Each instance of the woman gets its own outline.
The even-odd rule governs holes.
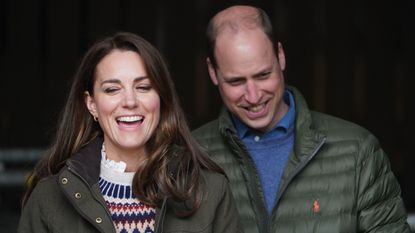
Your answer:
[[[237,232],[237,214],[224,172],[200,150],[191,135],[184,118],[174,86],[164,60],[155,48],[139,36],[129,33],[119,33],[93,45],[85,55],[77,71],[58,129],[56,137],[50,149],[47,157],[38,163],[32,176],[29,188],[23,201],[24,205],[19,225],[18,232],[141,232]]]

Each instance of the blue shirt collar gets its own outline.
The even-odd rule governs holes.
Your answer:
[[[294,123],[295,119],[295,103],[293,94],[288,90],[285,90],[284,94],[283,95],[283,101],[289,106],[289,110],[287,112],[280,121],[279,121],[275,127],[273,127],[270,131],[263,133],[267,134],[274,131],[283,131],[285,134]],[[258,131],[250,128],[236,117],[235,115],[231,113],[231,117],[233,121],[235,127],[237,131],[240,138],[243,138],[252,133],[257,134],[263,134]]]

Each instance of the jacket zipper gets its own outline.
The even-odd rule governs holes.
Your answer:
[[[88,184],[88,182],[80,175],[73,169],[72,168],[69,162],[68,167],[68,171],[69,171],[79,178],[88,188],[90,192],[96,201],[102,205],[103,205],[95,195],[95,193]],[[106,205],[105,207],[104,205],[107,215],[108,218],[109,216],[109,219],[112,219],[111,215],[108,210]],[[88,218],[88,216],[83,216],[86,218]],[[114,227],[114,231],[115,233],[115,229]],[[105,233],[104,231],[103,233]],[[81,211],[80,212],[81,214]]]
[[[266,229],[269,224],[269,219],[268,214],[260,214],[262,213],[266,213],[266,207],[264,201],[261,197],[259,193],[260,192],[255,190],[253,194],[256,202],[262,203],[263,204],[259,207],[262,208],[262,212],[260,209],[258,214],[262,216],[257,218],[261,223],[263,223],[258,226],[259,230],[259,232],[265,232]],[[243,148],[245,146],[242,144],[238,143],[237,139],[235,139],[239,137],[234,138],[232,134],[233,134],[231,130],[227,130],[227,137],[231,139],[233,144],[234,150],[236,145],[236,150],[245,154],[247,158],[241,158],[244,160],[249,160],[247,161],[251,164],[247,164],[247,166],[252,166],[254,163],[249,155],[244,150],[240,150],[239,148]],[[255,180],[258,181],[259,177],[257,176],[259,176],[254,165],[254,169],[251,171],[255,174],[256,178]],[[257,182],[255,182],[257,187],[262,190],[262,188],[260,184],[258,187]],[[251,170],[249,167],[247,168]]]
[[[279,202],[281,197],[284,193],[291,182],[304,168],[316,155],[317,153],[321,148],[324,144],[326,140],[326,137],[323,137],[321,141],[319,143],[315,148],[311,154],[307,156],[306,160],[299,166],[294,170],[289,177],[282,188],[280,193],[279,194],[275,203],[273,212],[272,213],[272,217],[274,214],[274,210],[275,212],[277,208],[275,208],[277,206]],[[268,224],[268,232],[270,232],[271,228],[270,224]]]

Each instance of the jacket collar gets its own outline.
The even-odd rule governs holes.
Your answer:
[[[97,183],[99,179],[100,171],[101,152],[103,141],[103,137],[97,137],[89,142],[86,146],[83,147],[77,152],[67,161],[67,165],[70,169],[75,171],[79,175],[91,186]],[[176,158],[169,162],[168,167],[168,172],[171,176],[175,176],[177,172],[180,161],[183,159],[183,154],[186,153],[183,147],[177,146],[173,146],[172,149],[173,157]],[[176,207],[179,207],[180,204],[175,203]],[[169,204],[172,204],[171,201],[169,200]]]
[[[227,110],[226,106],[222,106],[218,120],[219,122],[219,129],[221,132],[222,133],[225,131],[231,131],[231,132],[236,134],[237,133],[236,129],[233,124],[230,114],[231,113]]]
[[[296,112],[295,135],[295,146],[294,150],[295,154],[295,159],[301,160],[312,153],[325,137],[325,135],[314,127],[313,119],[310,111],[304,98],[301,94],[296,88],[290,86],[286,86],[294,95],[296,106]]]
[[[78,174],[91,186],[97,183],[99,179],[100,172],[101,150],[103,141],[103,137],[97,137],[91,141],[85,146],[83,147],[70,158],[69,158],[67,162],[67,166],[74,170]]]

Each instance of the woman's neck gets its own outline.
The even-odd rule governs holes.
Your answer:
[[[120,148],[114,148],[113,146],[105,144],[105,142],[104,141],[104,146],[106,157],[107,159],[112,160],[116,162],[120,162],[121,161],[126,163],[126,167],[125,172],[133,172],[137,171],[139,164],[141,164],[146,158],[146,152],[144,149],[138,150],[124,150]]]

